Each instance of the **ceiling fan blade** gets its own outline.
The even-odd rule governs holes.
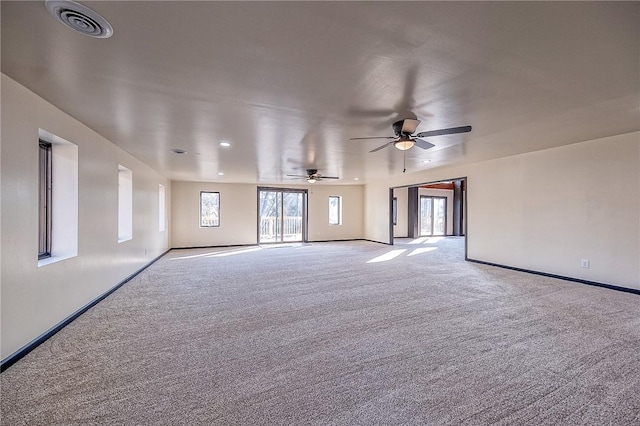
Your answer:
[[[380,136],[382,137],[363,137],[351,138],[348,140],[360,140],[377,139],[396,139],[396,137],[394,136],[388,136],[384,137]]]
[[[453,134],[469,132],[472,130],[472,126],[464,126],[460,127],[451,128],[436,130],[432,131],[422,132],[416,135],[418,137],[429,137],[436,136]]]
[[[319,179],[340,179],[339,177],[329,176],[319,176]]]
[[[391,145],[394,142],[388,142],[383,145],[376,148],[368,152],[372,153],[375,152],[376,152],[386,147]]]
[[[308,175],[295,175],[288,174],[285,176],[289,177],[300,178],[308,178]]]
[[[435,145],[421,139],[414,138],[416,139],[413,139],[415,145],[418,146],[418,147],[426,150],[427,149],[433,148]]]
[[[420,120],[412,119],[404,119],[401,131],[404,134],[413,134],[416,130],[421,121]]]

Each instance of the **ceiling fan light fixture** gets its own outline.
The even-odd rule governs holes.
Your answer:
[[[311,177],[307,179],[307,181],[309,184],[313,184],[316,183],[317,180],[315,178]]]
[[[414,145],[414,141],[408,138],[406,139],[403,138],[395,142],[394,143],[395,148],[399,149],[397,150],[405,151],[413,147]]]

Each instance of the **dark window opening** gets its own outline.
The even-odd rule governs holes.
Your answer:
[[[38,259],[43,259],[51,256],[52,212],[52,144],[41,140],[39,142],[39,244]]]

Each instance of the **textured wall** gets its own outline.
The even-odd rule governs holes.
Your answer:
[[[469,257],[481,260],[588,280],[640,289],[640,140],[638,132],[496,160],[471,167],[468,192]],[[580,259],[590,260],[590,269],[581,268]]]
[[[153,170],[96,133],[6,76],[2,74],[1,218],[1,342],[3,359],[15,352],[118,283],[170,247],[169,231],[160,232],[158,225],[158,185],[162,184],[169,189],[169,182]],[[38,267],[38,146],[39,128],[78,145],[78,253],[75,257]],[[133,239],[119,244],[117,224],[118,163],[128,168],[133,172]],[[166,197],[170,203],[170,191]]]
[[[365,211],[365,238],[388,243],[388,211],[379,203],[385,203],[389,187],[468,177],[467,204],[468,256],[477,260],[632,288],[640,289],[640,133],[634,132],[500,159],[451,168],[440,168],[405,176],[390,181],[370,183],[366,188]],[[580,268],[581,259],[590,260],[590,269]]]

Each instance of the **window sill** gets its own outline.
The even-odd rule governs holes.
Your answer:
[[[126,237],[128,238],[119,239],[118,242],[119,243],[121,243],[132,240],[132,237]]]
[[[59,262],[68,259],[72,258],[77,256],[77,254],[71,254],[73,255],[56,256],[52,256],[47,258],[41,259],[38,260],[38,267],[40,267]]]

